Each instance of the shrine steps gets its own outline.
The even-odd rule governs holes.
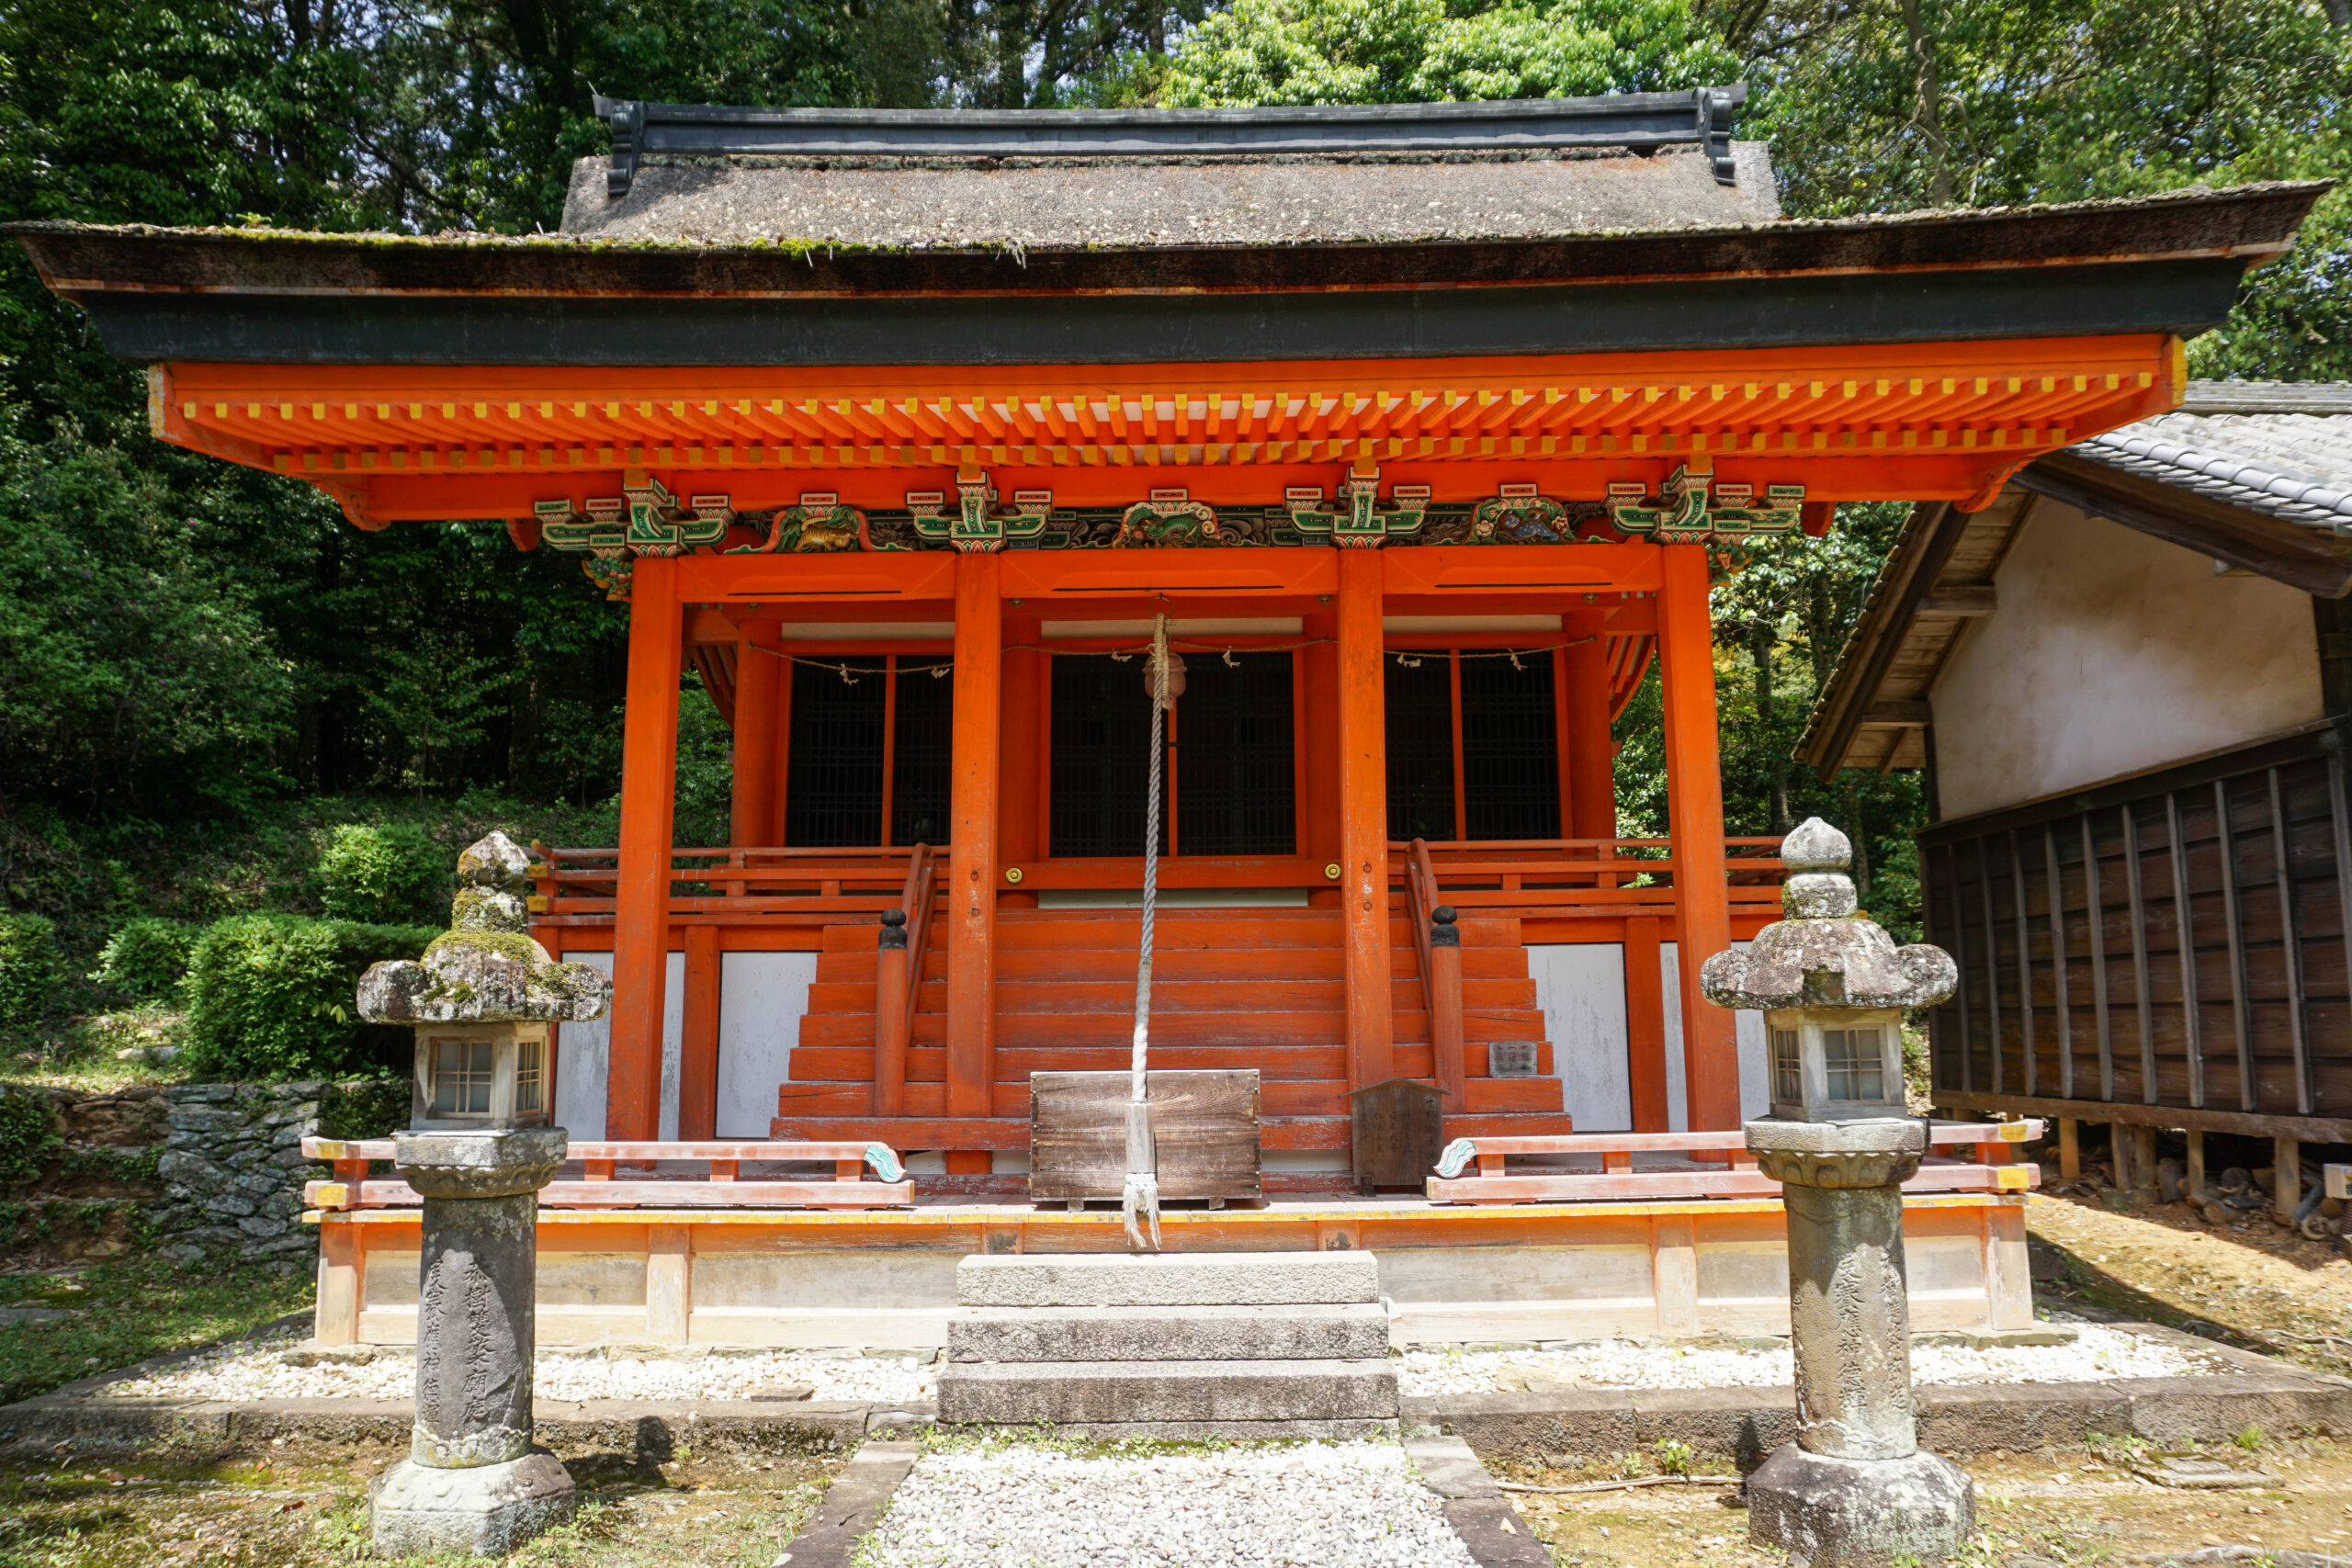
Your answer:
[[[986,1118],[947,1118],[947,954],[936,946],[924,956],[907,1058],[901,1118],[872,1116],[876,949],[874,926],[830,926],[779,1100],[775,1136],[881,1139],[901,1148],[1025,1148],[1031,1072],[1124,1070],[1131,1051],[1139,916],[1132,909],[1001,911],[998,924],[995,1074]],[[1151,1043],[1155,1067],[1258,1069],[1265,1148],[1275,1151],[1342,1151],[1350,1146],[1341,920],[1336,909],[1190,908],[1162,911],[1156,919]],[[1465,1102],[1446,1119],[1450,1135],[1567,1132],[1549,1043],[1514,921],[1462,920]],[[1436,1071],[1425,995],[1408,927],[1391,919],[1390,985],[1396,1073],[1429,1080]],[[1503,1042],[1534,1042],[1537,1077],[1492,1077],[1489,1046]]]

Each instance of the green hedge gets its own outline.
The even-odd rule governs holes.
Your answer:
[[[139,1002],[169,1000],[177,993],[202,928],[187,922],[153,918],[133,919],[116,931],[102,950],[91,979]]]
[[[64,965],[53,922],[38,915],[0,912],[0,1034],[38,1027],[52,1005],[64,977]]]
[[[384,826],[345,824],[333,829],[321,853],[318,869],[322,909],[330,919],[370,922],[429,921],[448,915],[455,856],[439,849],[420,826],[397,823]]]
[[[430,927],[382,926],[281,915],[256,915],[228,918],[205,929],[193,952],[186,991],[189,1015],[189,1044],[185,1063],[198,1080],[257,1080],[332,1077],[396,1063],[402,1031],[372,1030],[356,1013],[355,992],[359,975],[376,961],[417,958],[439,931]]]

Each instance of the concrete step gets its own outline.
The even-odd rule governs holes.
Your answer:
[[[1379,1359],[1388,1353],[1388,1332],[1385,1308],[1375,1304],[1236,1306],[982,1307],[958,1309],[948,1320],[948,1348],[952,1360],[981,1362],[1056,1362],[1187,1360],[1204,1361]]]
[[[957,1269],[958,1300],[967,1307],[1234,1306],[1374,1303],[1379,1300],[1376,1261],[1365,1252],[1253,1252],[1147,1255],[967,1255]]]
[[[942,1369],[938,1384],[938,1418],[949,1422],[1011,1424],[1318,1421],[1395,1418],[1399,1409],[1396,1372],[1385,1360],[1215,1360],[1023,1362],[950,1362]]]

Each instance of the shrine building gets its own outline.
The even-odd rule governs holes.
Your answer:
[[[1269,1199],[1348,1190],[1351,1093],[1404,1076],[1437,1085],[1449,1139],[1667,1134],[1727,1180],[1739,1122],[1766,1104],[1761,1025],[1696,1001],[1698,964],[1778,915],[1774,842],[1725,836],[1708,591],[1759,538],[1829,528],[1838,502],[1894,499],[1983,509],[2026,463],[2177,405],[2187,340],[2224,320],[2247,269],[2284,251],[2322,186],[2278,184],[2038,208],[1784,220],[1763,146],[1732,139],[1738,88],[1571,100],[1204,111],[781,111],[600,101],[614,147],[575,168],[561,233],[419,237],[30,224],[11,231],[114,354],[150,367],[153,430],[165,441],[318,485],[364,530],[441,518],[503,518],[516,548],[567,551],[629,617],[620,841],[544,849],[534,931],[549,953],[612,965],[612,1017],[560,1032],[554,1104],[575,1140],[661,1147],[721,1139],[883,1142],[906,1154],[920,1196],[976,1202],[1023,1194],[1033,1071],[1124,1067],[1132,1027],[1149,716],[1139,658],[1162,615],[1187,674],[1170,728],[1151,1042],[1154,1066],[1257,1068]],[[1210,1213],[1207,1226],[1306,1224],[1318,1244],[1422,1247],[1511,1239],[1687,1252],[1713,1188],[1696,1179],[1671,1202]],[[730,841],[673,842],[678,692],[691,668],[733,729]],[[1670,834],[1622,838],[1611,726],[1654,668],[1660,681]],[[1979,1305],[2023,1287],[2020,1191],[1962,1193]],[[1037,1224],[1116,1226],[1116,1217],[972,1212],[925,1246],[970,1250]],[[908,1216],[810,1214],[808,1247],[865,1246]],[[636,1227],[654,1278],[673,1224],[628,1211],[567,1218]],[[1430,925],[1440,904],[1457,912],[1459,979],[1437,976]],[[1776,1196],[1724,1219],[1734,1251],[1778,1224]],[[717,1283],[693,1297],[696,1337],[723,1330]],[[541,1333],[560,1338],[567,1297],[543,1287]]]

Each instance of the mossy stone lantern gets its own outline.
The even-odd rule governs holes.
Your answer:
[[[1958,981],[1952,958],[1932,945],[1898,946],[1858,908],[1846,837],[1815,818],[1783,841],[1785,918],[1762,930],[1747,950],[1713,953],[1702,968],[1702,993],[1715,1006],[1763,1010],[1770,1032],[1773,1115],[1746,1123],[1743,1139],[1764,1175],[1783,1184],[1798,1433],[1747,1479],[1749,1535],[1818,1568],[1952,1556],[1973,1528],[1973,1484],[1956,1465],[1918,1449],[1911,1375],[1901,1183],[1916,1173],[1928,1147],[1928,1124],[1906,1116],[1900,1062],[1901,1010],[1945,1000]]]
[[[590,965],[557,963],[528,935],[526,902],[529,861],[521,849],[495,831],[460,855],[450,930],[433,942],[418,962],[377,964],[363,976],[358,992],[359,1011],[371,1021],[410,1024],[416,1032],[410,1127],[416,1131],[491,1131],[549,1126],[552,1121],[553,1065],[550,1023],[599,1019],[609,1003],[610,980]]]
[[[554,1455],[532,1446],[537,1196],[566,1158],[568,1135],[551,1123],[550,1023],[593,1021],[608,1009],[611,982],[591,966],[556,962],[528,936],[525,898],[529,861],[511,840],[493,832],[460,856],[452,926],[417,961],[376,964],[359,981],[359,1011],[371,1021],[412,1025],[417,1041],[411,1128],[394,1135],[394,1169],[422,1198],[415,1406],[410,1457],[387,1472],[372,1503],[373,1544],[381,1553],[502,1555],[572,1511],[574,1483]]]

